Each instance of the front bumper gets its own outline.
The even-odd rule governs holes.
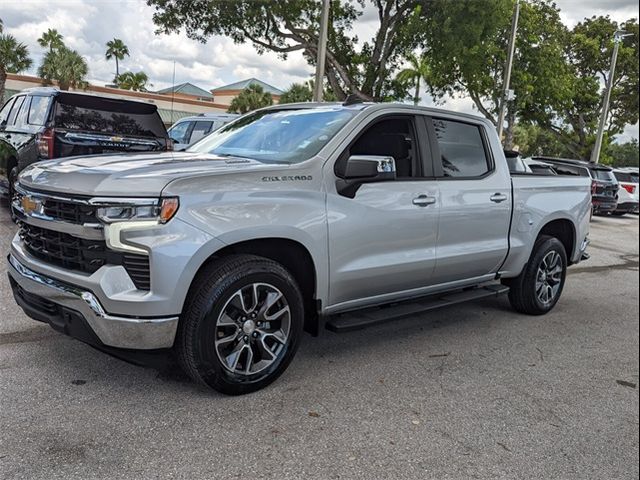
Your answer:
[[[178,323],[178,316],[146,318],[117,316],[108,314],[93,293],[36,272],[23,265],[14,255],[10,254],[8,258],[8,271],[12,288],[16,301],[31,318],[48,323],[53,327],[87,343],[94,344],[96,338],[103,346],[125,349],[149,350],[169,348],[173,345]]]

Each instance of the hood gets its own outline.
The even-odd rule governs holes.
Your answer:
[[[73,157],[36,163],[25,169],[20,175],[19,180],[20,184],[29,189],[51,191],[62,194],[101,196],[158,196],[166,185],[175,179],[192,176],[287,168],[286,164],[278,165],[266,164],[253,160],[235,157],[222,157],[208,154],[184,152],[164,152],[156,153],[102,155],[79,157]]]

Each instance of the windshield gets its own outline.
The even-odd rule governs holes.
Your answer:
[[[225,156],[235,156],[254,159],[262,162],[285,163],[293,164],[307,160],[319,152],[329,141],[357,112],[339,107],[292,110],[268,110],[246,115],[216,131],[190,147],[187,151],[191,152],[208,153]]]

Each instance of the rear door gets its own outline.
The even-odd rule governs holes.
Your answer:
[[[168,135],[155,105],[110,98],[62,92],[56,96],[53,121],[55,132],[55,157],[119,152],[138,152],[166,150]]]
[[[492,156],[484,124],[454,119],[432,117],[428,123],[435,163],[434,167],[440,193],[440,215],[437,245],[437,260],[432,283],[439,284],[473,278],[496,272],[508,253],[508,239],[512,205],[511,180],[507,167],[497,168],[496,159]]]

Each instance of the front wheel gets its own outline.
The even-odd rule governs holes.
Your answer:
[[[533,315],[543,315],[550,311],[560,298],[566,278],[567,264],[567,256],[564,246],[556,237],[542,236],[537,239],[530,259],[523,271],[518,277],[504,281],[510,287],[509,299],[512,306],[517,312]]]
[[[180,323],[176,345],[178,359],[185,371],[196,381],[204,384],[224,394],[237,395],[251,392],[265,387],[281,375],[290,363],[297,349],[302,332],[304,317],[303,302],[299,287],[290,273],[281,265],[268,259],[249,255],[234,255],[211,262],[194,281],[195,288],[187,301]]]

